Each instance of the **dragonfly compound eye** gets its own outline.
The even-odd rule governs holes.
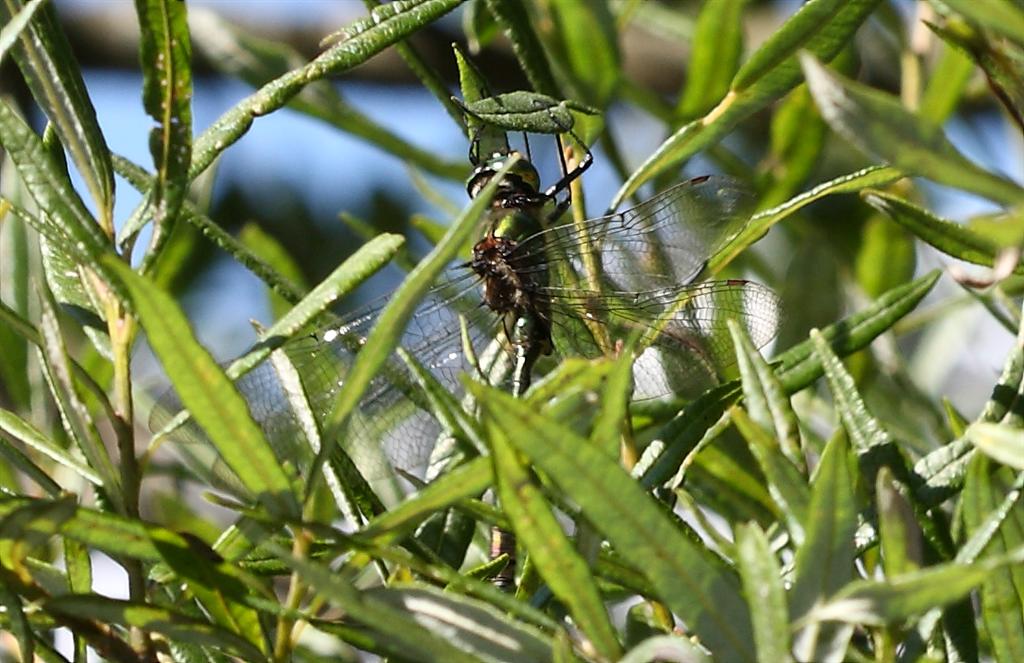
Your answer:
[[[474,170],[467,182],[467,192],[470,198],[475,198],[494,176],[497,172],[489,165],[481,165]]]

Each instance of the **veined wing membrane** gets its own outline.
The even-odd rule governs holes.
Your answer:
[[[511,265],[524,273],[547,269],[549,261],[569,260],[579,275],[585,272],[585,256],[587,252],[596,258],[603,284],[616,291],[640,291],[689,283],[699,275],[707,260],[740,231],[749,218],[754,199],[747,188],[731,177],[705,176],[678,184],[633,208],[615,214],[588,220],[580,225],[570,223],[558,225],[535,234],[523,240],[509,259]]]
[[[369,480],[389,476],[392,467],[421,476],[442,428],[428,411],[427,400],[402,360],[395,353],[368,386],[339,443]],[[478,352],[495,336],[500,322],[492,312],[479,305],[478,276],[467,271],[434,287],[415,310],[400,344],[450,392],[462,394],[459,374],[469,368],[464,357],[459,318],[462,312],[470,332],[471,341]],[[361,346],[387,300],[383,299],[319,331],[287,341],[281,349],[301,377],[304,392],[318,425],[322,428],[357,351]],[[235,382],[247,402],[252,414],[281,458],[307,466],[312,456],[274,365],[267,359]],[[203,431],[191,419],[171,436],[185,454],[208,471],[203,473],[223,487],[237,488],[221,467],[210,469],[211,448]],[[152,431],[160,430],[182,407],[177,395],[170,389],[155,404],[149,424]]]
[[[559,324],[568,320],[590,320],[604,327],[611,341],[625,340],[638,331],[642,332],[641,353],[634,366],[634,400],[658,398],[672,394],[695,395],[717,381],[720,370],[735,362],[726,320],[733,319],[745,328],[757,347],[765,346],[774,336],[779,322],[779,300],[771,290],[755,282],[743,280],[723,280],[634,292],[601,292],[546,288],[545,294],[554,324],[555,344],[561,354],[601,355],[600,347],[584,324]]]

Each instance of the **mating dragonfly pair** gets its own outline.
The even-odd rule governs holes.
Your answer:
[[[558,222],[569,203],[568,187],[593,162],[590,153],[555,184],[542,191],[538,171],[526,157],[506,147],[483,159],[470,150],[474,169],[466,188],[475,198],[511,159],[515,160],[498,185],[484,218],[485,230],[469,261],[453,269],[420,303],[402,337],[401,346],[451,392],[462,393],[461,373],[480,370],[483,362],[492,382],[498,374],[517,395],[528,389],[533,372],[565,356],[597,357],[609,353],[617,342],[639,335],[644,338],[633,368],[635,400],[690,394],[713,383],[720,368],[732,363],[728,318],[742,325],[759,348],[772,339],[778,324],[778,299],[768,288],[748,280],[700,281],[708,259],[738,233],[748,220],[753,198],[741,184],[727,177],[705,176],[675,185],[632,209],[577,224]],[[338,444],[367,478],[379,478],[393,469],[422,476],[442,430],[402,359],[396,354],[368,388]],[[321,331],[286,343],[282,349],[300,375],[312,412],[324,422],[356,353],[379,315],[380,305],[365,309]],[[284,457],[301,459],[303,435],[274,366],[267,360],[235,383],[272,444]],[[155,432],[179,406],[172,393],[159,401],[149,424]],[[189,422],[174,435],[184,445],[206,439],[196,424]],[[473,367],[467,357],[463,327],[476,358]]]

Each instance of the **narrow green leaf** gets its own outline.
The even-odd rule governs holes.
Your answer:
[[[959,21],[947,21],[942,26],[931,24],[927,25],[948,44],[966,52],[983,71],[988,85],[996,98],[1019,128],[1024,128],[1024,67],[1021,63],[1024,48],[1008,40],[1001,39],[985,30],[975,29],[972,25]]]
[[[92,587],[93,577],[91,560],[88,547],[76,540],[65,537],[62,542],[66,570],[68,583],[67,588],[73,593],[84,593],[90,591]]]
[[[773,432],[781,450],[797,470],[805,470],[805,463],[801,449],[797,418],[780,381],[754,345],[745,330],[733,320],[728,320],[728,326],[735,350],[743,388],[745,406],[752,419],[765,430]]]
[[[258,89],[305,66],[307,58],[285,43],[262,39],[242,30],[238,23],[227,21],[210,10],[193,10],[190,23],[196,44],[218,70],[238,78]],[[300,89],[288,102],[288,106],[375,145],[405,162],[437,176],[459,180],[466,178],[467,170],[465,163],[445,160],[427,150],[417,147],[347,102],[336,85],[327,80],[314,80]],[[446,106],[453,106],[445,90]]]
[[[524,623],[536,626],[547,632],[554,632],[560,629],[559,622],[538,609],[520,600],[490,583],[479,580],[470,575],[442,565],[426,565],[412,555],[393,547],[375,550],[382,558],[407,567],[435,583],[445,585],[447,590],[480,598]]]
[[[571,81],[574,94],[587,103],[603,108],[607,106],[617,86],[620,73],[620,58],[615,27],[615,19],[607,2],[580,3],[575,0],[553,0],[548,7],[552,21],[540,23],[542,27],[550,25],[554,28],[544,35],[544,44],[554,51],[551,58],[552,65],[558,68],[563,78]]]
[[[195,140],[190,178],[194,178],[206,169],[221,152],[236,141],[248,130],[255,118],[269,113],[285,105],[306,86],[315,81],[344,72],[364,62],[381,51],[456,8],[465,0],[423,0],[414,4],[393,4],[395,10],[381,13],[366,28],[339,42],[302,67],[292,70],[268,83],[226,112]]]
[[[667,631],[664,622],[659,619],[660,615],[656,611],[655,605],[650,602],[640,602],[631,606],[626,615],[625,632],[624,637],[626,646],[630,653],[645,640],[664,635]]]
[[[298,515],[298,507],[290,483],[259,426],[254,422],[244,399],[207,351],[196,340],[184,315],[171,297],[119,260],[110,258],[105,264],[119,279],[129,293],[136,313],[156,354],[161,361],[182,401],[208,435],[222,457],[236,474],[248,491],[275,515],[288,517]]]
[[[414,537],[415,541],[437,556],[439,562],[460,569],[466,561],[471,545],[476,535],[479,523],[474,515],[467,511],[453,508],[433,513],[416,531]],[[477,578],[490,579],[506,566],[507,556],[503,563],[492,572]]]
[[[942,401],[943,410],[948,428],[955,436],[959,437],[963,435],[970,423],[949,399],[944,397]]]
[[[925,506],[933,506],[942,502],[962,486],[968,465],[975,452],[974,444],[962,436],[929,453],[916,462],[913,467],[913,487],[915,498]]]
[[[15,44],[21,33],[32,19],[36,12],[46,0],[29,0],[24,6],[17,10],[16,14],[7,17],[8,19],[0,32],[0,61],[3,60],[11,46]],[[6,6],[4,11],[10,11]]]
[[[709,260],[708,267],[709,272],[714,274],[764,235],[773,225],[794,214],[807,205],[827,196],[848,193],[856,193],[867,187],[880,186],[893,182],[904,177],[902,173],[891,167],[872,166],[825,182],[774,207],[759,212],[753,216],[743,229]]]
[[[457,44],[453,44],[453,50],[458,68],[460,88],[464,104],[472,104],[493,95],[483,75],[471,60],[464,55]],[[508,139],[506,133],[498,128],[485,122],[470,113],[462,113],[463,118],[469,137],[476,142],[478,151],[482,154],[491,154],[503,150],[508,144]],[[483,6],[483,0],[477,0],[474,4]]]
[[[486,46],[492,43],[498,34],[498,26],[482,0],[466,3],[462,18],[462,29],[465,34],[469,53],[478,54]]]
[[[398,645],[408,652],[416,652],[417,656],[430,660],[461,662],[468,662],[477,660],[456,647],[443,636],[435,635],[417,621],[415,614],[404,609],[393,607],[388,601],[377,596],[372,592],[359,592],[348,579],[340,578],[335,570],[326,565],[295,557],[288,550],[268,540],[265,544],[268,551],[277,556],[298,574],[316,592],[345,611],[347,619],[366,626],[377,632],[391,643]]]
[[[16,330],[17,323],[11,321],[10,317],[21,318],[29,311],[30,293],[30,250],[31,239],[27,224],[9,215],[9,203],[0,197],[0,254],[6,257],[0,273],[0,322],[0,346],[5,350],[0,355],[0,377],[11,406],[28,408],[32,389],[28,367],[29,363],[28,342]],[[0,163],[0,170],[7,172],[14,168],[12,162],[5,156]]]
[[[248,591],[237,569],[219,558],[214,551],[198,541],[160,528],[150,528],[150,539],[164,561],[192,590],[214,623],[227,631],[237,635],[265,654],[267,653],[257,611],[251,607],[242,604]]]
[[[751,452],[768,482],[768,490],[784,516],[787,529],[797,547],[805,541],[805,525],[809,518],[810,494],[804,475],[780,453],[779,445],[761,427],[754,424],[742,409],[734,408],[731,412],[730,416],[737,429],[748,443]]]
[[[725,446],[725,440],[721,440],[722,444],[711,443],[718,440],[728,427],[730,420],[727,414],[709,430],[698,450],[691,455],[690,462],[685,468],[686,475],[692,478],[694,492],[700,491],[699,496],[703,504],[731,519],[776,517],[778,510],[777,503],[757,467],[738,445],[735,453]]]
[[[560,134],[573,128],[575,120],[572,111],[592,115],[598,113],[596,109],[572,100],[558,100],[542,94],[528,91],[518,91],[488,97],[473,101],[457,102],[468,114],[487,124],[508,131],[521,131],[531,133]]]
[[[1005,213],[984,214],[967,219],[967,227],[1001,247],[1014,247],[1024,243],[1024,206]],[[1015,329],[1016,325],[1007,325],[1011,329]]]
[[[457,43],[453,43],[452,47],[459,73],[459,88],[462,94],[463,101],[468,104],[476,102],[492,94],[482,73],[476,66],[463,52]],[[475,128],[471,123],[466,127],[470,129],[470,136],[474,133]],[[482,6],[482,1],[470,3],[477,6]]]
[[[855,477],[848,458],[849,447],[845,436],[840,434],[833,437],[823,452],[812,486],[812,494],[805,542],[796,552],[795,571],[790,603],[790,616],[797,619],[809,614],[816,605],[830,599],[853,577],[855,550],[853,543],[857,524],[857,512],[854,493]],[[806,626],[794,635],[794,652],[798,660],[823,660],[844,652],[852,631],[814,623]]]
[[[618,19],[620,26],[632,22],[650,33],[681,42],[688,42],[692,40],[695,32],[695,18],[691,12],[682,12],[676,8],[658,3],[634,2],[624,8]]]
[[[1019,470],[1024,470],[1024,430],[1000,423],[976,422],[969,427],[966,436],[976,446],[987,455],[996,461]]]
[[[47,236],[42,235],[39,246],[46,282],[63,311],[69,314],[83,326],[83,330],[101,355],[112,360],[109,334],[99,312],[102,308],[102,298],[94,282],[90,277],[90,268],[74,255],[74,248],[52,242]]]
[[[665,440],[666,446],[650,465],[641,478],[641,484],[649,489],[665,481],[675,474],[684,458],[702,441],[708,431],[741,396],[740,385],[735,382],[730,382],[705,392],[686,407],[682,414],[672,419],[659,434],[660,438]]]
[[[551,661],[551,636],[525,623],[510,619],[508,614],[484,602],[454,593],[427,586],[413,586],[393,589],[382,589],[369,593],[373,598],[397,611],[408,615],[425,629],[445,639],[462,651],[481,660],[498,661]]]
[[[0,455],[9,465],[11,469],[19,471],[27,478],[35,483],[47,494],[51,497],[57,497],[63,492],[63,488],[52,479],[49,474],[36,464],[18,447],[8,441],[6,435],[0,435]]]
[[[847,43],[859,26],[879,4],[879,0],[810,0],[752,56],[740,70],[730,86],[730,91],[714,109],[675,132],[629,177],[613,198],[610,209],[614,209],[656,175],[713,144],[731,131],[738,123],[780,98],[799,83],[801,76],[796,54],[803,49],[826,61],[831,60]]]
[[[639,643],[618,661],[621,663],[651,663],[655,661],[676,661],[680,663],[712,663],[713,659],[698,645],[687,639],[676,635],[660,635],[651,637]]]
[[[25,499],[0,519],[0,540],[7,540],[21,544],[16,548],[9,551],[17,555],[20,559],[4,562],[19,565],[23,562],[23,557],[33,548],[45,545],[75,513],[76,505],[72,497],[64,497],[57,500],[35,499]]]
[[[340,298],[351,292],[359,285],[390,262],[395,255],[404,245],[405,240],[403,236],[384,232],[364,244],[336,268],[282,317],[263,333],[265,340],[277,337],[288,338],[315,320]],[[230,371],[233,376],[239,371],[236,367]]]
[[[758,661],[762,663],[783,663],[792,659],[789,652],[789,619],[780,567],[766,536],[757,523],[749,523],[736,528],[736,542],[737,562],[748,604],[750,606]]]
[[[880,191],[870,190],[863,193],[866,202],[884,213],[916,236],[937,249],[953,257],[972,263],[992,267],[1002,248],[985,237],[960,224],[942,218],[897,196]],[[1024,268],[1017,267],[1015,271],[1024,274]]]
[[[992,495],[998,499],[992,501],[993,508],[986,515],[978,513],[965,514],[970,531],[970,535],[957,552],[955,561],[964,564],[975,561],[996,537],[1006,534],[1012,535],[1012,529],[1017,528],[1013,523],[1005,530],[1001,529],[1008,518],[1017,518],[1020,503],[1024,494],[1024,473],[1017,475],[1015,479],[1008,484],[1008,489],[1000,499],[998,495]],[[976,520],[980,515],[985,515],[981,520]],[[1018,543],[1011,538],[1008,543]]]
[[[809,54],[801,58],[810,89],[823,115],[833,129],[870,156],[884,161],[910,174],[919,175],[949,186],[970,191],[1007,205],[1024,202],[1024,189],[1008,180],[988,172],[966,159],[946,138],[940,126],[926,124],[907,110],[893,97],[842,77],[830,71]]]
[[[659,597],[672,611],[677,613],[715,655],[727,660],[753,660],[749,614],[741,596],[736,578],[712,561],[710,552],[687,538],[630,476],[611,459],[566,428],[545,418],[526,404],[502,392],[473,383],[470,387],[476,398],[487,406],[494,421],[506,431],[509,441],[558,486],[572,503],[577,504],[588,521],[606,537],[627,563],[640,571],[657,590]]]
[[[985,455],[976,454],[970,463],[962,494],[962,512],[967,531],[972,536],[980,530],[990,514],[1004,505],[1008,493],[1016,493],[1015,507],[1010,508],[983,550],[982,556],[988,559],[997,559],[1009,552],[1019,550],[1024,543],[1024,512],[1019,505],[1020,487],[1012,491],[1013,475],[1009,468],[995,468]],[[990,640],[994,659],[1001,661],[1013,661],[1024,656],[1024,563],[998,569],[988,576],[980,591],[981,618]]]
[[[403,236],[391,234],[381,234],[363,245],[340,265],[308,294],[270,327],[263,332],[263,341],[246,354],[232,362],[225,371],[230,378],[236,379],[270,356],[271,352],[319,317],[337,300],[353,290],[389,262],[404,243]],[[158,433],[164,436],[185,421],[176,419]]]
[[[27,557],[24,561],[24,569],[45,592],[52,594],[63,594],[67,593],[69,582],[65,572],[53,565],[33,557]]]
[[[743,33],[742,12],[748,0],[711,0],[704,3],[698,15],[693,38],[686,83],[676,109],[676,115],[679,119],[690,120],[707,112],[723,97],[729,88],[729,82],[737,72],[743,47]]]
[[[146,112],[155,122],[148,139],[156,173],[152,186],[142,204],[146,209],[138,215],[153,218],[155,236],[151,241],[150,260],[154,259],[164,241],[168,238],[188,189],[189,182],[188,171],[191,162],[192,132],[191,99],[192,93],[191,61],[192,57],[186,3],[175,0],[134,0],[140,29],[140,58],[143,76],[143,101]]]
[[[398,347],[399,356],[409,369],[417,384],[422,388],[434,415],[443,426],[446,433],[450,434],[458,440],[468,441],[478,451],[482,451],[485,447],[481,430],[478,422],[454,396],[438,379],[403,348]]]
[[[785,70],[792,78],[796,65],[795,56],[799,51],[810,50],[808,46],[819,32],[827,28],[843,4],[842,0],[813,0],[804,4],[777,30],[760,47],[748,60],[736,75],[731,85],[733,90],[742,90],[769,75],[780,77]]]
[[[1016,340],[1010,347],[1001,372],[996,384],[993,389],[989,399],[984,406],[978,420],[986,422],[993,422],[1001,420],[1011,414],[1017,402],[1015,394],[1024,393],[1024,323],[1017,332]]]
[[[861,245],[857,252],[855,267],[857,281],[869,297],[875,297],[887,290],[913,279],[916,266],[916,251],[914,237],[903,229],[889,222],[881,215],[875,214],[868,219],[863,227]],[[878,265],[886,265],[888,269],[882,270],[876,269]]]
[[[534,91],[553,97],[559,97],[559,89],[550,68],[542,43],[531,22],[527,5],[517,0],[486,0],[487,7],[500,25],[511,42],[516,56]]]
[[[105,494],[120,508],[124,507],[120,476],[116,470],[91,413],[75,390],[70,361],[55,310],[55,305],[48,291],[42,290],[40,294],[40,334],[44,373],[59,413],[62,425],[88,462],[90,467],[101,478]]]
[[[886,581],[859,580],[849,583],[833,600],[813,608],[804,621],[840,621],[852,624],[878,626],[895,623],[921,613],[934,606],[946,605],[960,600],[1001,566],[1020,562],[1019,554],[1016,558],[1007,558],[968,565],[952,563],[939,565],[905,574]]]
[[[4,583],[0,583],[0,605],[4,608],[6,619],[6,625],[16,642],[18,649],[18,655],[22,661],[35,661],[35,654],[33,634],[31,627],[23,611],[21,598],[13,591],[7,588]]]
[[[883,567],[887,578],[893,578],[914,571],[921,565],[922,557],[920,531],[915,521],[912,507],[901,493],[890,469],[883,467],[877,476],[875,490],[877,502],[879,541],[881,547]]]
[[[997,33],[1010,38],[1020,46],[1024,46],[1024,12],[1019,5],[1003,0],[943,0],[945,5],[974,22]]]
[[[69,245],[82,263],[92,263],[103,251],[107,240],[71,184],[52,160],[39,137],[13,110],[6,102],[0,99],[0,142],[7,151],[24,185],[40,210],[46,210],[47,216],[42,233],[54,242]]]
[[[372,538],[380,545],[386,545],[399,537],[431,514],[453,505],[464,499],[479,495],[491,485],[494,480],[490,458],[478,457],[448,471],[419,491],[414,496],[370,521],[362,530],[355,535],[357,539],[363,537]]]
[[[526,547],[541,576],[558,599],[564,603],[577,624],[602,656],[613,659],[620,655],[621,650],[599,592],[585,561],[573,548],[542,494],[511,447],[506,433],[491,411],[492,403],[483,399],[482,404],[489,435],[495,472],[497,494],[503,509],[510,519],[519,542]]]
[[[589,400],[593,398],[594,393],[601,388],[615,367],[614,363],[607,358],[587,359],[580,357],[566,357],[554,369],[532,383],[529,391],[525,396],[526,403],[553,415],[557,418],[562,406],[557,400],[563,397],[567,400],[582,396]],[[592,405],[587,407],[588,412],[592,409]]]
[[[96,204],[102,227],[112,233],[114,189],[113,172],[108,149],[98,124],[94,108],[89,98],[77,62],[61,27],[54,5],[50,3],[36,13],[28,29],[22,32],[13,54],[36,101],[55,127],[63,145],[78,168]],[[20,0],[3,0],[0,4],[0,22],[7,23],[25,4]],[[56,213],[52,208],[40,203],[40,208]],[[6,133],[7,128],[0,125],[0,134]],[[4,138],[4,146],[14,151]],[[29,178],[22,174],[28,186]],[[69,192],[71,183],[65,183]]]
[[[607,378],[601,396],[601,404],[590,435],[590,441],[595,448],[603,450],[612,458],[619,457],[620,440],[623,436],[624,424],[628,415],[629,400],[633,386],[632,360],[633,354],[631,350],[627,349],[620,354]]]
[[[946,121],[954,111],[963,95],[970,77],[974,70],[974,65],[970,58],[959,49],[943,42],[941,53],[927,80],[920,104],[919,113],[922,122],[934,125],[939,125]]]
[[[260,660],[264,658],[261,652],[241,637],[219,628],[172,610],[148,604],[117,600],[94,594],[77,594],[49,598],[42,603],[41,609],[47,612],[74,617],[85,615],[103,622],[138,628],[145,632],[164,635],[172,641],[217,648],[242,657],[247,660]]]
[[[246,354],[230,364],[225,371],[226,375],[234,381],[271,356],[272,352],[327,311],[331,304],[369,278],[388,262],[401,247],[405,239],[398,235],[382,234],[362,246],[335,268],[334,272],[318,285],[282,317],[261,334],[263,339]],[[316,418],[309,413],[308,402],[304,405],[295,400],[292,404],[297,415],[304,411],[310,416],[297,416],[297,420],[305,424],[306,440],[310,441],[322,439],[322,431],[316,428]],[[166,437],[187,421],[189,417],[188,412],[180,412],[155,432],[155,437]],[[303,391],[301,380],[297,380],[288,394],[290,398]],[[336,468],[325,470],[332,490],[338,489],[338,484],[331,474]],[[295,373],[294,369],[284,366],[279,369],[279,378],[286,378],[285,372]],[[281,361],[289,364],[284,357]],[[291,456],[287,452],[283,457]]]
[[[16,440],[64,466],[95,485],[102,486],[102,481],[99,475],[89,467],[73,457],[63,448],[45,436],[28,422],[22,419],[12,412],[0,408],[0,429]]]
[[[61,534],[113,556],[122,556],[134,558],[149,563],[156,563],[164,560],[153,545],[150,534],[152,527],[141,522],[90,509],[79,507],[74,516],[61,527]]]
[[[123,556],[136,558],[149,562],[160,562],[160,557],[150,542],[146,526],[137,520],[130,520],[108,513],[81,507],[77,507],[71,517],[64,520],[61,526],[61,534],[79,541],[90,547],[96,548],[113,556]],[[4,497],[0,496],[0,519],[22,508],[47,501],[37,499]]]
[[[900,479],[908,478],[908,472],[903,458],[895,441],[882,424],[869,411],[857,389],[855,382],[819,331],[812,329],[810,333],[814,348],[822,363],[835,404],[835,408],[841,419],[845,430],[860,461],[861,468],[867,480],[874,484],[876,473],[884,466],[889,466]]]

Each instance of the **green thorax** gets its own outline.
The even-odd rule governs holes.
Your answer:
[[[511,158],[518,158],[499,183],[487,215],[487,231],[494,236],[519,241],[543,229],[540,220],[549,197],[539,191],[539,175],[533,165],[516,151],[504,153],[498,151],[477,166],[467,183],[467,191],[471,197],[476,197],[488,182],[492,180]]]
[[[518,242],[542,230],[539,209],[527,209],[492,207],[487,214],[487,230],[496,237],[508,239]]]

